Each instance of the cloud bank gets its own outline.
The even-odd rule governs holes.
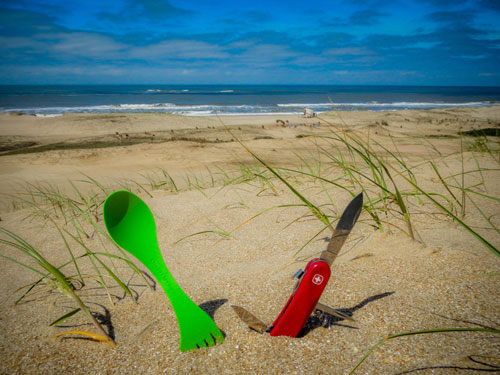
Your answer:
[[[463,85],[500,85],[500,30],[497,20],[500,8],[493,1],[459,2],[430,0],[396,5],[370,1],[346,2],[319,1],[309,5],[296,1],[266,3],[258,1],[245,7],[220,1],[186,1],[182,2],[123,0],[110,2],[42,1],[4,1],[0,10],[0,84],[155,83],[368,84]]]

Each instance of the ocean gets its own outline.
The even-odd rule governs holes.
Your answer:
[[[31,114],[39,116],[55,116],[67,113],[123,113],[148,112],[171,113],[192,116],[233,115],[295,114],[303,112],[304,108],[309,108],[318,113],[333,110],[347,111],[352,110],[368,110],[372,111],[406,109],[418,109],[447,107],[500,105],[500,87],[385,86],[373,86],[265,85],[78,85],[0,86],[0,112],[6,113],[13,112]]]

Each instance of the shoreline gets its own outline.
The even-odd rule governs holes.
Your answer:
[[[323,110],[314,110],[315,107],[329,105],[326,103],[321,104],[307,103],[301,103],[282,105],[284,107],[291,106],[308,108],[318,115],[326,114],[330,112],[382,112],[411,111],[439,109],[472,108],[480,108],[500,106],[500,101],[488,101],[484,102],[452,103],[414,103],[410,106],[408,102],[394,103],[358,103],[352,108],[348,108],[355,103],[335,103],[329,109]],[[4,110],[0,115],[4,114],[16,116],[33,116],[39,118],[53,118],[68,115],[119,115],[150,114],[171,115],[187,117],[200,117],[205,118],[216,117],[233,117],[244,116],[248,117],[259,116],[302,116],[304,110],[297,110],[289,112],[274,111],[266,112],[218,112],[202,111],[198,112],[194,111],[151,111],[117,110],[112,110],[111,107],[109,111],[70,111],[54,113],[41,113],[12,109]],[[145,104],[138,104],[139,107]]]

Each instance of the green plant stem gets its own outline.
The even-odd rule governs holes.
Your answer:
[[[368,350],[365,354],[350,371],[349,375],[353,374],[359,367],[378,346],[387,341],[395,338],[414,335],[429,334],[437,333],[456,332],[484,332],[489,333],[500,334],[500,330],[489,328],[438,328],[440,329],[435,329],[414,331],[404,332],[387,336],[380,340]]]
[[[404,176],[401,176],[420,191],[424,195],[429,199],[437,206],[442,210],[451,218],[456,221],[465,229],[469,232],[488,248],[490,251],[498,257],[500,257],[500,251],[490,243],[486,239],[476,232],[460,219],[444,206],[436,200],[428,193],[424,191],[424,190]]]

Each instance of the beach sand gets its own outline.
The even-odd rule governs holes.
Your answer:
[[[158,238],[166,264],[185,292],[198,304],[208,308],[226,337],[224,344],[183,353],[178,348],[179,336],[175,315],[162,289],[149,277],[142,278],[120,260],[100,256],[132,290],[132,299],[106,274],[107,291],[90,278],[77,292],[103,323],[116,343],[116,348],[74,335],[54,339],[53,335],[69,330],[98,331],[81,312],[53,328],[48,324],[77,307],[74,302],[42,281],[18,305],[13,304],[40,275],[0,257],[0,374],[199,374],[347,374],[374,343],[389,335],[407,331],[462,327],[500,329],[500,259],[463,226],[448,217],[425,196],[415,194],[415,189],[394,171],[411,177],[420,187],[460,217],[461,190],[454,187],[463,184],[477,193],[468,193],[463,221],[493,247],[500,247],[499,180],[498,137],[458,136],[463,131],[500,128],[500,106],[493,107],[380,112],[334,112],[307,119],[299,116],[251,116],[189,117],[161,114],[139,114],[67,115],[51,118],[9,114],[0,115],[0,226],[21,236],[57,266],[71,259],[60,233],[64,234],[77,257],[86,251],[68,233],[75,235],[89,250],[122,255],[83,219],[66,213],[64,196],[82,202],[75,188],[88,199],[90,216],[102,229],[102,201],[108,192],[129,187],[146,201],[156,218]],[[276,318],[293,289],[292,275],[325,248],[331,233],[285,184],[265,170],[236,139],[282,173],[301,194],[335,220],[352,197],[343,187],[359,193],[360,189],[331,158],[350,160],[351,151],[332,137],[336,136],[361,138],[394,169],[390,169],[407,205],[415,238],[411,240],[407,225],[391,199],[379,204],[382,231],[365,209],[332,267],[332,276],[320,301],[353,316],[355,322],[331,318],[327,328],[312,318],[300,338],[272,337],[248,329],[229,306],[241,305],[269,325]],[[361,374],[460,374],[477,369],[498,371],[500,364],[500,334],[487,332],[451,332],[400,337],[384,342],[356,371]],[[369,180],[370,170],[365,168],[361,178],[372,201],[383,195]],[[78,262],[82,274],[96,276],[97,272],[87,257]],[[2,254],[22,260],[12,248],[2,244]],[[62,268],[67,275],[76,275],[75,267]],[[409,175],[395,158],[411,166]],[[350,168],[362,168],[360,157]],[[387,190],[396,191],[387,179]],[[440,178],[450,185],[447,190]],[[45,192],[45,198],[34,195]]]

